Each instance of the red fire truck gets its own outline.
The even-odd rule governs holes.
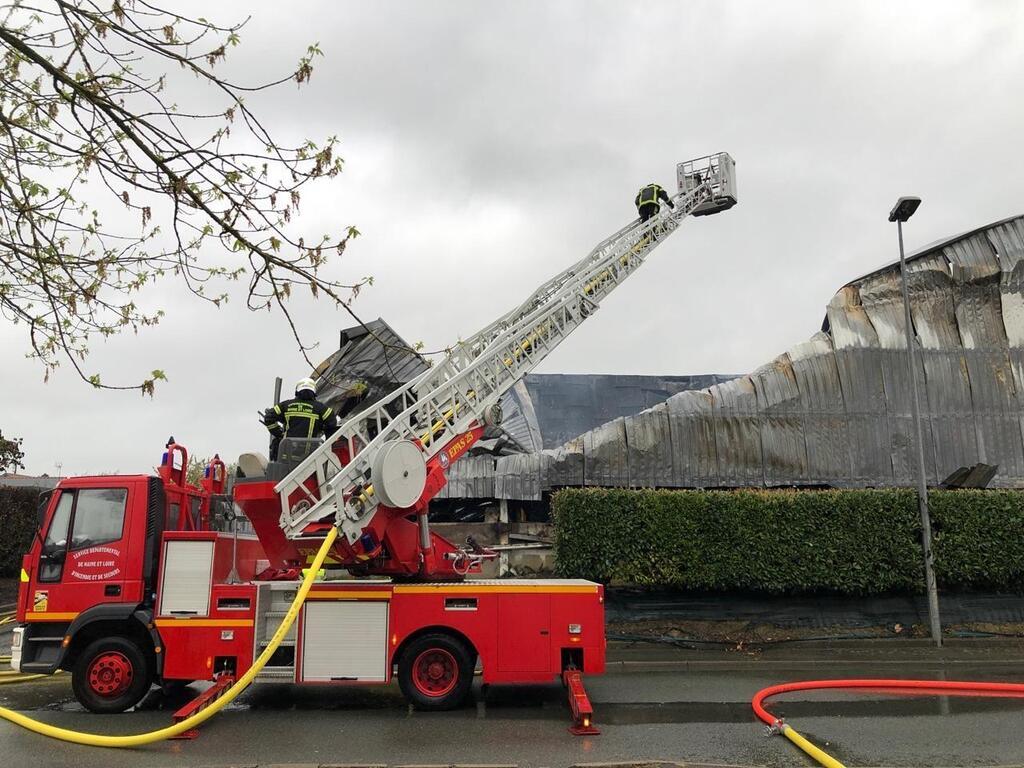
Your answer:
[[[501,397],[599,307],[604,299],[687,217],[724,211],[736,203],[735,163],[722,153],[679,165],[679,192],[672,207],[645,221],[634,221],[599,244],[587,256],[541,285],[527,300],[451,350],[445,360],[348,419],[323,445],[283,440],[278,461],[268,462],[249,453],[229,498],[225,498],[225,466],[218,458],[208,466],[200,487],[186,482],[187,451],[171,439],[156,476],[105,476],[65,479],[44,501],[39,532],[23,562],[11,666],[23,672],[71,671],[75,697],[92,712],[120,712],[136,704],[156,682],[215,680],[193,706],[201,707],[248,670],[270,641],[296,596],[300,575],[333,527],[339,529],[327,559],[332,573],[346,571],[356,579],[317,581],[293,626],[254,680],[304,684],[385,684],[395,677],[408,700],[422,709],[448,709],[465,700],[479,665],[483,683],[543,683],[561,676],[568,690],[576,732],[594,732],[581,675],[603,673],[605,660],[603,587],[584,580],[482,579],[483,564],[498,554],[471,541],[459,547],[429,529],[428,504],[445,485],[451,466],[490,430],[501,429]],[[240,508],[256,536],[231,535],[219,529],[217,507]]]
[[[22,567],[12,665],[23,672],[46,673],[69,669],[76,698],[92,712],[120,712],[135,705],[157,683],[216,680],[220,688],[245,672],[275,631],[295,595],[301,556],[293,550],[270,559],[257,537],[219,532],[214,510],[224,483],[224,465],[218,458],[207,467],[202,487],[191,486],[183,476],[189,459],[183,446],[170,444],[156,476],[97,476],[66,479],[43,499],[42,524]],[[348,579],[319,581],[313,587],[294,629],[256,680],[341,685],[387,683],[396,675],[404,695],[420,709],[446,709],[466,699],[479,660],[483,683],[542,683],[570,669],[589,674],[604,671],[603,592],[601,585],[579,580],[473,580],[436,582]],[[273,498],[273,482],[257,479],[236,484],[236,498],[244,505]]]

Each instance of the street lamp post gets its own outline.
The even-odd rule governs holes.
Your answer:
[[[902,229],[902,225],[915,213],[921,201],[918,197],[901,197],[890,212],[888,221],[897,223],[900,259],[900,267],[905,320],[905,327],[912,398],[913,419],[916,435],[918,494],[926,587],[927,593],[930,630],[931,636],[937,647],[941,647],[942,639],[937,587],[935,575],[923,440],[918,390],[915,342],[912,325]]]

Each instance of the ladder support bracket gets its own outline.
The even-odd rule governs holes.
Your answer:
[[[574,735],[584,736],[589,735],[600,735],[600,731],[593,723],[593,708],[583,684],[582,673],[579,669],[570,668],[563,671],[562,679],[566,687],[573,724],[568,730]]]

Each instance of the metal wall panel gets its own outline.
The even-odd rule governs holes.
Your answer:
[[[966,359],[961,349],[949,350],[923,350],[922,355],[925,375],[922,390],[927,402],[922,404],[922,411],[931,436],[931,453],[926,453],[926,460],[935,468],[928,473],[941,481],[956,468],[978,462],[977,432]]]
[[[672,485],[674,475],[672,460],[673,454],[667,404],[663,403],[653,408],[642,412],[624,420],[624,427],[626,435],[629,487],[662,487]]]
[[[1024,448],[1020,424],[1021,409],[1009,356],[1008,350],[984,349],[964,351],[970,380],[973,406],[977,428],[979,461],[1000,465],[996,480],[1001,480],[1006,476],[1016,478],[1024,477]]]
[[[544,450],[540,455],[541,463],[541,469],[544,473],[541,486],[543,490],[549,490],[553,487],[578,486],[584,485],[584,474],[585,470],[583,440],[578,438],[558,448]]]
[[[751,376],[760,415],[760,430],[763,470],[763,481],[766,486],[791,485],[795,482],[803,484],[807,482],[807,452],[804,434],[804,420],[806,413],[802,403],[795,373],[788,354],[784,354],[770,364],[759,369]]]
[[[888,422],[881,366],[882,351],[878,349],[840,349],[836,347],[834,354],[843,392],[850,438],[850,448],[852,461],[851,472],[845,484],[856,486],[892,485],[893,479]]]
[[[500,401],[504,416],[501,426],[502,431],[509,434],[522,451],[537,451],[542,449],[543,441],[536,412],[531,397],[524,381],[519,381],[514,386]]]
[[[543,475],[541,467],[541,453],[532,453],[499,457],[496,461],[494,483],[495,497],[501,499],[538,500],[542,498],[541,487]]]
[[[835,483],[836,478],[849,478],[851,473],[850,433],[841,384],[831,339],[827,334],[818,332],[808,341],[793,347],[788,353],[800,395],[800,402],[804,417],[804,436],[807,460],[806,480],[810,485],[827,485]]]
[[[583,435],[584,461],[584,481],[585,485],[625,487],[629,484],[628,457],[624,420],[620,418],[605,424]]]
[[[715,424],[716,447],[719,469],[717,485],[736,487],[761,486],[764,481],[761,444],[761,422],[755,389],[751,378],[747,376],[710,388],[713,398],[712,418]]]
[[[463,498],[486,499],[495,498],[495,456],[465,456],[450,466],[447,472],[447,485],[438,493],[437,498]]]
[[[680,487],[700,488],[718,485],[719,476],[715,427],[712,417],[714,397],[709,390],[692,392],[685,392],[668,399],[667,406],[671,441],[673,448],[673,486]]]
[[[914,447],[916,440],[913,419],[912,390],[906,352],[902,350],[884,350],[879,352],[879,358],[886,401],[886,414],[889,439],[889,453],[894,484],[898,486],[915,486],[917,474],[917,459]],[[928,482],[935,483],[940,479],[935,476],[934,462],[927,462],[927,457],[934,455],[931,432],[922,427]],[[922,359],[920,355],[916,358],[920,405],[927,423],[928,405],[925,395],[925,371]]]

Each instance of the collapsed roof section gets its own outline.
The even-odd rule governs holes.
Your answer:
[[[578,434],[597,427],[609,420],[635,414],[677,393],[726,381],[733,377],[714,374],[694,376],[663,376],[530,374],[503,397],[502,404],[504,418],[500,429],[489,428],[470,455],[457,463],[459,470],[450,470],[450,477],[463,478],[441,496],[478,498],[493,497],[495,457],[534,452],[557,447]],[[335,409],[340,409],[362,382],[369,389],[362,404],[369,405],[411,380],[427,369],[427,362],[381,318],[341,331],[339,349],[317,367],[318,397]]]
[[[913,485],[911,400],[898,262],[844,286],[828,304],[825,329],[749,375],[697,391],[683,392],[635,415],[612,420],[555,449],[497,459],[494,470],[495,497],[533,499],[558,486],[690,487],[826,486],[843,487]],[[999,466],[992,485],[1024,488],[1024,216],[1004,220],[935,244],[910,255],[908,267],[912,320],[922,354],[919,358],[928,482],[935,485],[960,466],[982,462]]]
[[[620,417],[630,416],[660,403],[680,392],[704,388],[732,379],[736,376],[715,374],[672,376],[599,374],[529,374],[525,380],[525,386],[541,432],[541,443],[537,448],[554,448],[604,423]]]
[[[336,410],[365,383],[367,390],[363,403],[368,406],[414,378],[427,369],[428,363],[381,318],[360,325],[340,331],[339,349],[317,367],[313,374],[318,380],[318,397]]]

